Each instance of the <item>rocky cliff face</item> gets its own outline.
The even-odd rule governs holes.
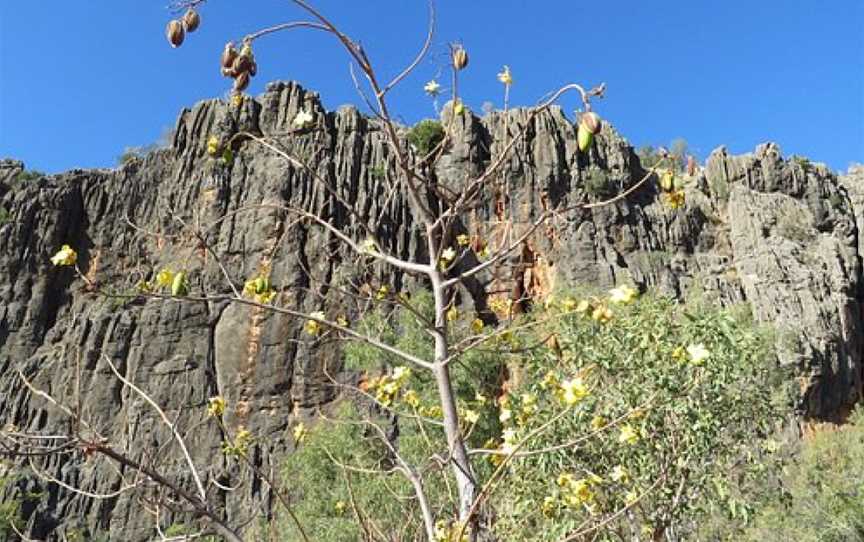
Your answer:
[[[0,162],[0,204],[9,213],[0,235],[0,425],[41,433],[68,432],[64,415],[28,390],[18,373],[79,412],[106,441],[145,463],[178,456],[169,432],[152,408],[114,376],[104,358],[110,358],[127,378],[145,389],[187,433],[192,456],[205,477],[238,489],[214,493],[235,523],[272,512],[270,488],[241,479],[220,451],[222,432],[206,415],[207,398],[222,394],[230,406],[223,419],[228,428],[246,427],[259,439],[251,457],[262,470],[277,473],[279,460],[293,448],[290,427],[335,397],[327,375],[340,372],[340,346],[317,343],[302,333],[302,321],[228,303],[104,297],[97,290],[126,294],[160,267],[189,270],[191,293],[228,293],[223,273],[207,246],[211,246],[236,284],[267,269],[284,306],[357,316],[363,310],[340,292],[366,284],[402,287],[403,278],[376,268],[360,269],[332,235],[285,212],[284,207],[300,208],[331,220],[360,239],[365,223],[391,252],[422,259],[423,251],[404,193],[393,189],[398,173],[379,125],[352,109],[324,112],[316,95],[293,84],[278,83],[238,108],[216,101],[203,102],[180,114],[172,147],[112,170],[75,171],[28,181],[16,180],[23,166],[13,161]],[[741,157],[718,148],[687,186],[687,205],[675,211],[664,207],[652,182],[616,204],[562,215],[532,237],[523,255],[525,273],[517,278],[527,292],[576,283],[606,286],[627,281],[681,298],[698,293],[723,304],[749,303],[756,319],[778,328],[778,360],[795,370],[802,393],[802,408],[812,416],[826,416],[858,399],[862,391],[862,211],[864,180],[860,171],[840,180],[825,168],[802,160],[784,160],[776,146],[768,143]],[[577,153],[574,125],[555,109],[535,119],[505,169],[512,196],[503,205],[515,229],[545,208],[593,200],[632,185],[645,174],[629,144],[606,125],[590,153]],[[145,541],[153,536],[154,517],[104,460],[69,451],[43,463],[44,474],[106,498],[89,499],[30,475],[7,487],[4,499],[31,493],[23,505],[32,538],[51,540],[76,529],[87,539],[106,531],[112,540]],[[529,117],[522,109],[480,117],[466,115],[456,119],[457,140],[434,170],[440,183],[457,188],[468,176],[482,169]],[[272,136],[279,146],[313,165],[328,189],[269,150],[251,141],[240,144],[230,167],[206,156],[209,136],[227,137],[240,129]],[[502,230],[501,209],[491,195],[465,222],[471,232],[491,238]],[[79,266],[90,282],[77,279],[70,269],[53,267],[48,258],[64,243],[79,249]],[[302,134],[289,134],[290,122],[301,108],[315,111],[316,126]],[[190,482],[177,461],[161,467]],[[349,201],[358,212],[350,214],[334,195]]]

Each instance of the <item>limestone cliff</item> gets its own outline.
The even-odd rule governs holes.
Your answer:
[[[305,310],[361,312],[345,301],[339,290],[353,284],[385,282],[399,288],[404,279],[375,268],[359,269],[332,235],[279,209],[287,205],[324,216],[359,238],[363,221],[391,252],[422,259],[423,251],[404,193],[391,189],[399,175],[379,124],[350,108],[326,113],[316,95],[290,83],[274,83],[262,95],[238,108],[209,100],[179,114],[172,146],[113,170],[78,170],[28,181],[16,180],[24,165],[10,160],[0,162],[0,205],[9,213],[0,233],[0,425],[36,432],[67,431],[65,418],[27,390],[17,370],[39,388],[73,404],[109,443],[146,462],[155,449],[164,457],[175,455],[169,433],[150,407],[116,379],[103,359],[107,355],[127,378],[149,391],[166,412],[188,428],[192,456],[208,477],[237,488],[222,502],[234,522],[272,511],[270,488],[239,479],[220,453],[221,433],[205,414],[207,398],[222,394],[232,406],[224,416],[227,427],[247,426],[260,440],[251,457],[267,472],[292,448],[291,425],[335,397],[323,371],[339,372],[339,345],[315,343],[302,333],[302,321],[226,303],[107,299],[96,290],[127,293],[162,266],[189,270],[191,292],[228,293],[224,277],[206,244],[223,258],[228,275],[238,284],[267,267],[281,304]],[[605,287],[625,281],[682,298],[697,292],[722,304],[750,303],[756,319],[778,327],[778,361],[795,369],[802,393],[802,410],[823,417],[856,400],[862,392],[862,197],[864,181],[860,173],[841,179],[820,165],[784,159],[775,145],[767,144],[744,156],[731,156],[721,147],[686,187],[687,205],[675,211],[662,204],[655,183],[648,183],[618,204],[562,215],[530,239],[522,282],[528,291],[577,282]],[[507,211],[517,228],[548,207],[583,202],[634,185],[645,173],[629,144],[606,125],[589,153],[577,152],[574,124],[554,108],[534,120],[503,173],[512,190]],[[86,491],[116,495],[100,500],[85,498],[30,476],[6,488],[5,499],[39,491],[23,503],[31,536],[51,541],[73,528],[88,537],[107,530],[111,540],[150,540],[154,520],[103,460],[72,452],[51,458],[46,473]],[[478,117],[467,114],[456,120],[456,141],[435,167],[438,182],[455,188],[484,165],[529,118],[524,109]],[[205,151],[210,135],[225,137],[241,129],[268,136],[312,165],[329,186],[328,190],[270,150],[249,141],[240,144],[230,166],[211,159]],[[502,225],[492,195],[465,222],[470,232],[490,236]],[[80,267],[91,283],[77,279],[70,269],[53,267],[48,259],[62,243],[78,248]],[[302,134],[287,134],[299,109],[315,110],[316,125]],[[358,213],[349,213],[334,194],[351,203]],[[190,234],[189,224],[201,226],[202,239]]]

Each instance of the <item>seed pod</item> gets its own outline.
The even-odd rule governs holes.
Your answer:
[[[186,272],[180,272],[176,274],[172,283],[171,291],[173,296],[185,296],[188,292],[188,287],[186,279]]]
[[[674,187],[674,175],[672,171],[667,170],[661,174],[660,181],[660,186],[663,191],[667,192],[671,192]]]
[[[254,59],[254,55],[253,54],[250,41],[244,41],[240,51],[240,55],[248,57],[250,61]]]
[[[594,135],[598,134],[601,130],[602,124],[600,117],[596,113],[592,112],[588,112],[581,115],[580,119],[580,123],[585,124],[586,128]]]
[[[461,70],[465,68],[468,64],[469,58],[466,50],[461,45],[457,45],[452,48],[451,54],[453,67],[457,70]]]
[[[198,27],[200,23],[200,17],[198,13],[193,9],[189,9],[183,16],[183,23],[187,32],[194,32]]]
[[[233,65],[234,61],[238,55],[238,53],[234,46],[233,42],[228,42],[225,46],[221,56],[221,67],[223,68],[230,69]]]
[[[578,147],[581,152],[585,152],[592,144],[594,135],[590,130],[585,124],[580,122],[577,132],[577,137]]]
[[[235,59],[231,68],[234,77],[238,77],[249,72],[251,67],[251,61],[248,56],[240,55],[235,58]]]
[[[221,74],[225,77],[234,77],[234,72],[232,68],[228,67],[229,68],[223,67],[221,69]]]
[[[185,36],[185,32],[183,28],[183,24],[178,20],[171,20],[166,27],[166,36],[172,47],[176,48],[183,44]]]
[[[235,77],[233,88],[235,92],[243,92],[248,86],[250,82],[250,76],[248,71],[244,71]]]

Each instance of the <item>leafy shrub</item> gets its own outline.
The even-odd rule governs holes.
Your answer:
[[[778,541],[815,542],[864,542],[864,408],[860,407],[850,417],[847,425],[828,431],[818,431],[802,444],[801,452],[788,467],[781,486],[757,511],[751,526],[737,540],[768,542]]]
[[[444,138],[444,130],[440,122],[432,119],[424,119],[410,129],[407,136],[408,142],[416,148],[418,153],[425,156],[435,148]]]
[[[771,393],[779,375],[774,371],[768,334],[757,330],[746,311],[712,309],[699,305],[680,307],[668,299],[646,296],[627,305],[588,296],[580,301],[569,296],[515,320],[498,334],[457,311],[450,320],[456,343],[472,331],[489,334],[489,343],[467,351],[454,366],[454,384],[480,487],[492,481],[483,516],[499,540],[558,540],[583,528],[598,528],[596,540],[659,536],[672,527],[680,537],[695,532],[700,518],[716,504],[726,509],[746,497],[725,487],[752,474],[761,459],[760,439],[772,433],[779,413],[785,408]],[[367,524],[404,541],[422,537],[422,526],[411,486],[399,472],[389,445],[424,474],[424,484],[436,517],[452,517],[451,470],[431,459],[445,439],[440,426],[423,421],[441,416],[429,377],[399,368],[399,361],[363,344],[348,347],[348,367],[366,371],[364,402],[347,402],[314,428],[285,466],[284,479],[295,487],[296,512],[321,541],[362,539],[353,506]],[[428,335],[410,311],[398,310],[390,315],[380,312],[359,323],[360,328],[422,358],[430,358]],[[430,313],[427,293],[410,300],[419,315]],[[503,459],[528,434],[519,456]],[[373,396],[380,406],[369,406]]]
[[[27,182],[39,179],[47,176],[47,174],[43,172],[36,170],[21,170],[14,179],[18,182]]]

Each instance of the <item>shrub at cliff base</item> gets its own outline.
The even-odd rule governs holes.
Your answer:
[[[770,439],[786,406],[769,345],[771,336],[755,327],[746,311],[679,305],[658,296],[637,297],[632,289],[614,289],[608,298],[556,296],[527,316],[504,321],[496,330],[454,308],[448,315],[449,325],[466,337],[484,333],[489,341],[475,342],[454,365],[461,414],[473,457],[480,458],[477,477],[486,499],[477,518],[499,540],[556,540],[575,535],[574,540],[648,540],[664,534],[683,539],[696,530],[701,517],[745,507],[748,495],[726,489],[768,476],[776,448]],[[418,467],[436,518],[454,517],[453,488],[445,458],[427,459],[443,446],[433,385],[373,348],[353,344],[348,353],[348,365],[367,374],[356,393],[308,431],[287,464],[283,478],[292,486],[298,514],[321,541],[362,540],[362,531],[389,533],[399,540],[422,539],[422,521],[410,486],[392,452],[396,450]],[[389,317],[379,314],[358,324],[386,332],[391,343],[421,356],[429,355],[425,334],[412,311],[398,310]],[[428,311],[428,300],[421,294],[410,301],[421,315]],[[442,521],[440,540],[452,540],[458,530]],[[286,522],[285,540],[295,540]]]

